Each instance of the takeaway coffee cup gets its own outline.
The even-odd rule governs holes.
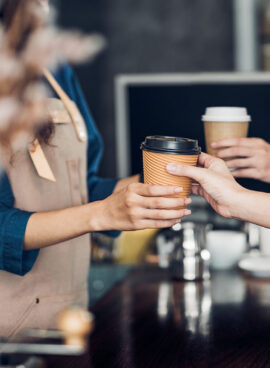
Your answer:
[[[202,120],[204,123],[204,128],[207,152],[212,155],[218,151],[210,146],[212,142],[218,141],[222,139],[231,138],[238,138],[247,137],[248,133],[249,124],[252,118],[249,116],[246,108],[238,107],[210,107],[206,109],[205,115],[203,115]]]
[[[198,157],[201,152],[201,149],[198,144],[198,141],[186,138],[161,136],[147,136],[141,146],[143,157],[144,183],[155,185],[182,186],[184,191],[172,197],[188,197],[190,194],[192,180],[186,177],[179,177],[172,175],[167,172],[166,167],[169,163],[177,163],[195,166],[197,165]]]

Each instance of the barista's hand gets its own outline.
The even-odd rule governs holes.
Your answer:
[[[183,188],[163,186],[155,186],[138,183],[133,183],[123,188],[103,201],[99,202],[97,209],[96,219],[97,223],[95,227],[99,230],[134,230],[156,228],[163,228],[170,227],[178,223],[181,218],[190,214],[190,211],[186,209],[176,210],[175,208],[183,207],[191,203],[191,199],[173,198],[165,198],[180,192]]]
[[[224,159],[235,157],[238,159],[233,159],[226,161],[227,167],[235,169],[232,173],[233,176],[239,178],[241,177],[257,179],[270,183],[270,144],[259,138],[241,138],[237,139],[227,139],[216,142],[211,146],[221,150],[217,152],[217,157]]]
[[[173,175],[190,177],[197,182],[192,185],[192,193],[194,194],[203,196],[209,203],[217,213],[224,217],[230,218],[234,216],[234,210],[239,200],[239,196],[242,197],[240,194],[246,190],[238,184],[232,176],[224,161],[209,155],[202,153],[199,158],[199,167],[194,167],[185,165],[181,165],[172,163],[167,166],[168,172]]]

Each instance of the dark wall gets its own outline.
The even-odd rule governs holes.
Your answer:
[[[105,150],[100,173],[105,176],[113,176],[115,172],[114,88],[114,76],[120,73],[142,73],[233,70],[232,0],[75,0],[61,0],[60,5],[61,23],[66,26],[78,27],[86,31],[96,30],[102,32],[107,38],[108,46],[105,52],[93,63],[76,69],[87,99],[105,143]]]

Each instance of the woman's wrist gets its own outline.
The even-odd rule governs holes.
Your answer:
[[[265,217],[265,212],[270,204],[270,196],[265,193],[258,192],[246,189],[242,187],[237,193],[238,194],[232,197],[236,199],[232,203],[231,209],[232,217],[240,220],[245,221],[256,223],[263,226],[269,226],[268,223],[269,222]]]
[[[250,198],[250,193],[251,191],[243,187],[239,187],[231,197],[230,206],[229,210],[231,214],[231,217],[234,218],[241,220],[245,220],[247,208]]]
[[[85,211],[86,209],[85,215],[85,219],[87,228],[87,232],[91,233],[92,232],[103,231],[107,230],[105,224],[104,201],[96,201],[85,205]]]

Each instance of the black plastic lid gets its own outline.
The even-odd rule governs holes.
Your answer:
[[[152,152],[172,154],[196,155],[201,153],[201,149],[198,144],[198,141],[196,140],[186,138],[178,137],[161,136],[155,135],[157,136],[147,136],[144,141],[141,145],[141,149]]]

